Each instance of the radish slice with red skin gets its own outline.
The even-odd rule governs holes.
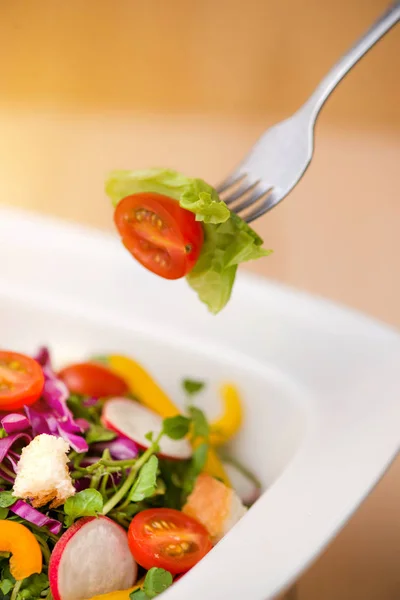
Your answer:
[[[159,415],[135,401],[124,398],[112,398],[106,402],[103,408],[102,419],[104,426],[114,431],[131,439],[142,449],[146,449],[150,446],[150,442],[145,437],[147,433],[153,432],[156,437],[162,428],[163,420]],[[192,454],[192,449],[190,443],[187,439],[173,440],[164,435],[160,442],[160,449],[159,456],[169,459],[178,460],[185,460],[190,458]]]
[[[129,549],[126,532],[117,524],[107,517],[87,517],[81,519],[68,529],[56,544],[52,553],[49,565],[49,578],[51,592],[54,600],[85,600],[98,595],[129,588],[134,584],[137,578],[138,567]]]
[[[232,462],[224,459],[223,465],[229,479],[232,487],[242,502],[247,506],[252,505],[259,497],[261,493],[261,488],[251,476],[247,475],[245,471]]]

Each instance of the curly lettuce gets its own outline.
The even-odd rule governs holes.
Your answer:
[[[118,170],[111,172],[106,182],[106,192],[115,207],[126,196],[143,192],[154,192],[168,196],[176,200],[182,208],[194,213],[196,220],[203,222],[204,234],[204,242],[198,261],[193,269],[186,277],[189,284],[197,293],[200,300],[206,304],[212,314],[216,314],[226,305],[230,298],[238,265],[243,262],[269,255],[271,251],[262,248],[263,240],[239,217],[230,211],[226,204],[220,199],[215,189],[201,179],[189,178],[173,170],[154,168],[140,171]]]

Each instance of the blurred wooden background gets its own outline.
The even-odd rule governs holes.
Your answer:
[[[111,229],[111,210],[103,192],[103,179],[109,168],[168,165],[215,182],[224,176],[266,127],[297,109],[332,64],[388,5],[385,0],[287,0],[68,0],[0,0],[0,201]],[[395,29],[361,62],[330,99],[319,120],[316,135],[316,156],[306,176],[285,202],[256,225],[275,255],[250,267],[276,279],[356,307],[392,324],[400,326],[400,286],[398,274],[400,211],[399,185],[400,145],[400,27]],[[398,460],[340,535],[299,581],[300,600],[400,600],[400,464]]]
[[[311,91],[326,70],[387,5],[386,0],[337,0],[333,3],[316,0],[137,0],[3,0],[0,4],[2,63],[2,100],[24,105],[28,97],[30,105],[81,109],[171,111],[179,114],[190,111],[216,113],[286,115],[295,110]],[[398,104],[400,85],[395,59],[400,50],[399,35],[393,34],[368,57],[346,83],[346,90],[332,99],[328,114],[334,122],[348,125],[400,127]]]

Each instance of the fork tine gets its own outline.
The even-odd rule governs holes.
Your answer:
[[[260,181],[258,180],[254,181],[250,180],[246,177],[242,184],[231,194],[225,199],[225,202],[228,206],[233,204],[237,200],[241,198],[248,193],[251,192],[259,185]],[[235,213],[238,210],[235,208]]]
[[[215,187],[216,190],[218,194],[220,194],[224,192],[231,187],[243,180],[245,176],[245,173],[241,174],[235,173],[237,174],[233,174],[223,181],[222,183]]]
[[[238,214],[242,211],[261,200],[263,196],[269,192],[271,188],[267,186],[263,186],[263,189],[254,189],[253,193],[251,194],[245,199],[232,208],[233,211]],[[256,185],[258,186],[260,182]]]
[[[265,199],[259,206],[255,206],[254,210],[249,212],[243,219],[248,223],[250,223],[264,214],[276,206],[279,202],[281,198],[273,190]]]

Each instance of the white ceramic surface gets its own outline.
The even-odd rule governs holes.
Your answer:
[[[239,276],[230,305],[217,317],[210,316],[184,282],[165,282],[145,272],[132,261],[117,239],[103,233],[0,207],[0,346],[31,352],[41,343],[50,344],[58,361],[85,356],[89,352],[124,351],[144,362],[179,403],[183,400],[179,385],[182,375],[207,379],[210,385],[200,400],[211,416],[219,410],[215,400],[217,383],[228,378],[239,383],[246,401],[246,424],[235,445],[236,453],[257,472],[267,490],[246,516],[197,567],[166,593],[164,600],[271,599],[290,583],[325,546],[380,477],[400,447],[400,337],[396,332],[356,313],[249,276]]]

